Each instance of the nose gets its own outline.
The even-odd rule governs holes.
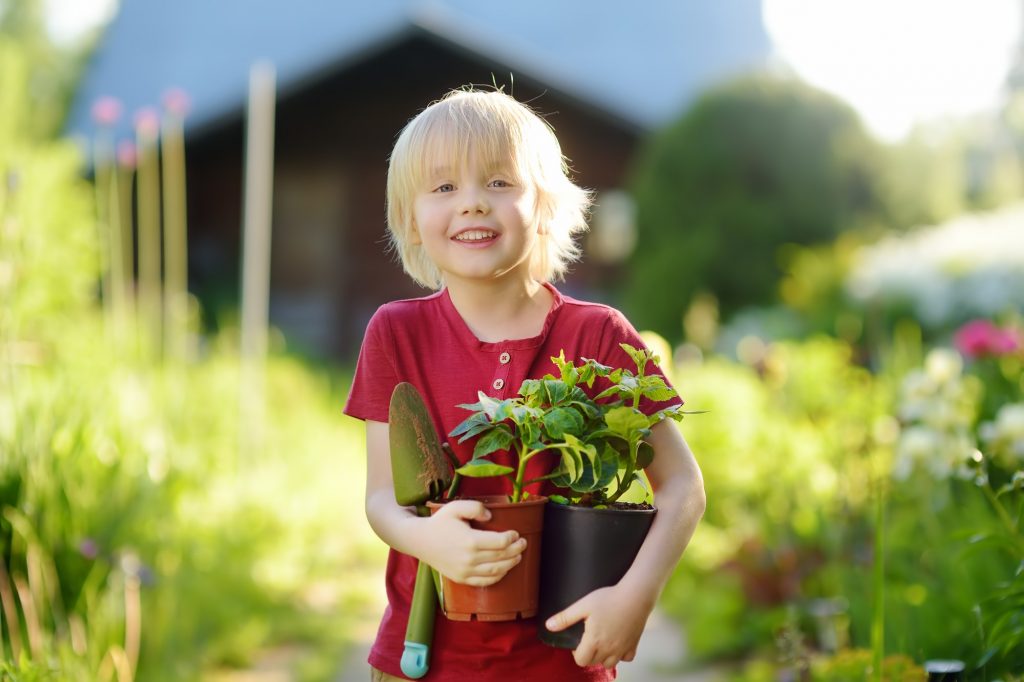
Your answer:
[[[461,212],[463,215],[474,214],[485,214],[489,212],[489,205],[487,201],[486,195],[482,188],[474,187],[469,187],[463,190],[463,200]]]

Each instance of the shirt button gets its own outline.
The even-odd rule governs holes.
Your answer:
[[[500,390],[503,388],[504,384],[504,380],[499,378],[494,381],[492,385],[495,390]]]
[[[508,352],[504,352],[499,356],[499,360],[501,364],[508,364],[512,358]]]

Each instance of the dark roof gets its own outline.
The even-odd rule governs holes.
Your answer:
[[[122,0],[122,8],[109,27],[84,75],[69,118],[68,132],[85,134],[92,129],[90,106],[97,97],[109,95],[120,99],[129,113],[145,106],[157,106],[164,91],[174,86],[186,90],[193,102],[189,125],[199,126],[242,111],[249,68],[256,60],[267,59],[276,65],[281,93],[300,86],[326,71],[340,69],[417,30],[509,66],[519,73],[641,128],[656,128],[678,113],[697,90],[722,77],[763,65],[771,49],[762,22],[760,0],[700,2],[686,0],[640,0],[629,4],[604,0],[517,0],[508,4],[469,0],[374,0],[366,3],[330,0]]]

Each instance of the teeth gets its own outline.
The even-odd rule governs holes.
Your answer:
[[[494,232],[485,230],[468,230],[468,231],[461,233],[455,237],[456,240],[463,241],[479,241],[493,238],[497,235]]]

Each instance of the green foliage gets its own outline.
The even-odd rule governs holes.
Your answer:
[[[591,486],[608,482],[615,472],[614,457],[608,467],[608,459],[596,444],[586,440],[600,414],[599,408],[577,384],[581,375],[561,357],[551,359],[558,364],[560,360],[561,379],[549,374],[542,379],[524,381],[517,396],[499,401],[480,392],[478,402],[459,406],[474,413],[449,433],[451,437],[460,436],[460,442],[479,436],[471,461],[456,470],[462,476],[476,477],[507,476],[513,484],[512,503],[523,500],[524,486],[535,481],[525,480],[526,465],[533,457],[548,450],[560,450],[562,467],[557,473],[578,486],[584,481]],[[513,452],[514,467],[496,464],[486,458],[503,450]]]
[[[681,316],[692,296],[707,288],[718,298],[726,315],[746,305],[772,302],[780,273],[776,257],[781,245],[823,243],[849,228],[878,221],[885,208],[876,180],[881,153],[848,105],[798,82],[757,75],[732,82],[704,94],[680,120],[649,141],[641,153],[632,184],[638,208],[639,238],[626,302],[637,323],[677,340]]]
[[[81,161],[71,143],[48,140],[50,113],[62,111],[58,103],[38,97],[34,48],[12,32],[9,14],[0,33],[0,317],[0,620],[0,678],[16,680],[167,680],[200,679],[212,670],[249,665],[265,648],[286,643],[303,652],[305,669],[319,671],[313,679],[329,679],[358,620],[377,608],[366,585],[383,564],[383,548],[365,525],[345,521],[362,518],[363,429],[338,415],[346,379],[333,370],[314,372],[291,358],[272,357],[266,369],[267,404],[263,419],[243,426],[262,446],[239,454],[239,357],[228,335],[208,341],[202,360],[192,363],[152,361],[139,352],[136,319],[123,329],[102,318],[97,299],[99,272],[96,223],[89,185],[78,176]]]
[[[683,431],[701,463],[709,505],[668,592],[680,601],[675,610],[689,623],[688,632],[708,627],[722,635],[694,640],[693,650],[696,656],[718,656],[770,642],[785,613],[780,608],[794,600],[843,595],[842,575],[846,568],[862,577],[870,564],[870,501],[873,459],[886,456],[884,417],[890,402],[885,385],[853,363],[850,346],[832,339],[818,338],[805,342],[773,345],[759,367],[747,367],[718,359],[687,369],[673,382],[686,388],[687,399],[708,409],[692,429],[683,424]],[[702,593],[697,602],[707,607],[696,614],[690,613],[690,585]],[[719,610],[714,595],[721,594],[723,603],[742,606]],[[869,585],[861,584],[859,595],[867,597]]]
[[[884,655],[901,654],[919,662],[933,657],[966,660],[971,678],[1021,674],[1021,618],[1024,479],[995,449],[1006,445],[1004,427],[997,418],[1005,411],[976,410],[987,402],[973,389],[967,406],[943,383],[934,390],[951,405],[900,401],[900,385],[909,386],[916,401],[924,400],[922,378],[913,372],[922,360],[907,341],[887,352],[879,374],[858,366],[850,345],[824,336],[808,341],[772,344],[755,366],[747,367],[716,358],[697,366],[684,366],[674,383],[686,387],[687,398],[709,408],[708,415],[685,434],[701,464],[709,503],[707,512],[664,596],[665,608],[688,624],[689,644],[696,657],[732,656],[768,651],[790,608],[806,611],[812,599],[842,597],[852,646],[868,648],[879,604],[884,618]],[[964,409],[968,420],[993,419],[979,443],[978,470],[956,477],[943,450],[960,442],[949,434],[938,437],[923,451],[920,466],[909,467],[903,478],[892,478],[919,423],[959,425]],[[872,651],[840,653],[816,673],[822,679],[844,679],[845,670],[871,665]],[[881,595],[871,574],[879,551],[883,551]],[[1005,384],[986,375],[983,386],[1010,399],[1005,391]],[[876,501],[884,500],[884,545],[880,545]],[[952,366],[929,359],[929,370],[948,376]],[[988,364],[967,365],[967,372],[983,371]],[[963,462],[973,448],[961,452]]]
[[[474,412],[448,435],[461,437],[459,443],[479,435],[471,461],[456,470],[458,474],[471,477],[507,476],[513,484],[512,502],[522,500],[524,485],[533,482],[524,480],[526,463],[541,452],[554,449],[560,453],[560,462],[554,472],[536,480],[551,479],[555,485],[575,491],[575,502],[585,499],[589,505],[617,501],[641,476],[639,472],[653,460],[653,451],[646,440],[653,425],[667,418],[681,419],[684,413],[676,406],[657,411],[648,416],[639,409],[640,400],[665,401],[677,395],[658,375],[645,376],[646,364],[657,360],[652,351],[619,344],[635,362],[637,371],[609,367],[590,359],[583,359],[579,367],[564,358],[564,353],[551,359],[559,371],[559,377],[549,374],[538,380],[524,380],[517,397],[499,401],[480,392],[478,402],[459,406]],[[514,451],[515,468],[486,460],[496,452]],[[580,385],[592,386],[599,377],[610,385],[591,399]],[[610,497],[604,490],[614,482]]]

